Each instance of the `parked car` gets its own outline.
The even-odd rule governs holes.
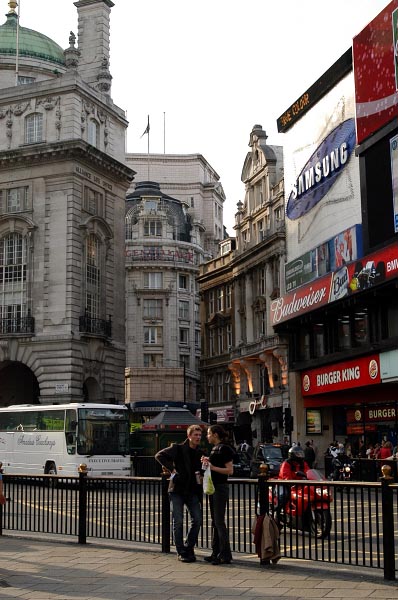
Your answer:
[[[250,471],[250,477],[257,478],[259,474],[259,466],[264,462],[268,467],[268,475],[270,478],[274,478],[278,476],[281,464],[288,456],[288,452],[289,446],[275,443],[259,443],[255,449],[251,460]]]
[[[250,477],[251,461],[249,454],[246,452],[239,451],[235,453],[233,460],[233,467],[234,471],[232,476],[238,478]]]

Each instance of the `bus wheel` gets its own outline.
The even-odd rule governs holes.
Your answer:
[[[56,475],[57,473],[57,471],[56,466],[54,462],[50,462],[46,464],[46,466],[45,473],[51,475]]]

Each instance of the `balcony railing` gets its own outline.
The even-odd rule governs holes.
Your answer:
[[[99,335],[107,337],[111,337],[112,333],[112,327],[111,316],[108,320],[96,318],[91,317],[86,314],[79,317],[79,331],[82,333],[86,333],[94,335]]]
[[[33,316],[27,316],[23,317],[7,318],[0,319],[0,334],[33,334],[34,330],[35,322]]]

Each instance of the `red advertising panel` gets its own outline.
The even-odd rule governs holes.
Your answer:
[[[353,39],[353,53],[355,88],[356,116],[357,142],[360,143],[398,115],[398,32],[397,28],[398,12],[398,0],[394,0]]]
[[[361,357],[351,360],[306,371],[302,373],[301,379],[302,395],[307,396],[337,391],[381,383],[379,359],[379,355],[370,355],[372,356]]]
[[[366,407],[365,409],[353,409],[347,410],[347,423],[368,422],[391,421],[395,421],[397,417],[397,412],[395,406],[389,405],[383,405],[379,406]]]
[[[341,269],[316,280],[309,285],[303,286],[290,293],[271,302],[271,312],[272,324],[276,325],[305,313],[319,308],[327,304],[348,296],[373,287],[390,279],[398,276],[398,244],[394,243],[357,261],[344,265]]]

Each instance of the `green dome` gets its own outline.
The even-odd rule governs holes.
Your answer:
[[[36,31],[19,26],[19,57],[30,57],[63,65],[65,62],[63,50],[61,47],[48,37]],[[16,41],[17,19],[17,14],[12,12],[7,15],[7,20],[0,28],[0,54],[16,55]]]

